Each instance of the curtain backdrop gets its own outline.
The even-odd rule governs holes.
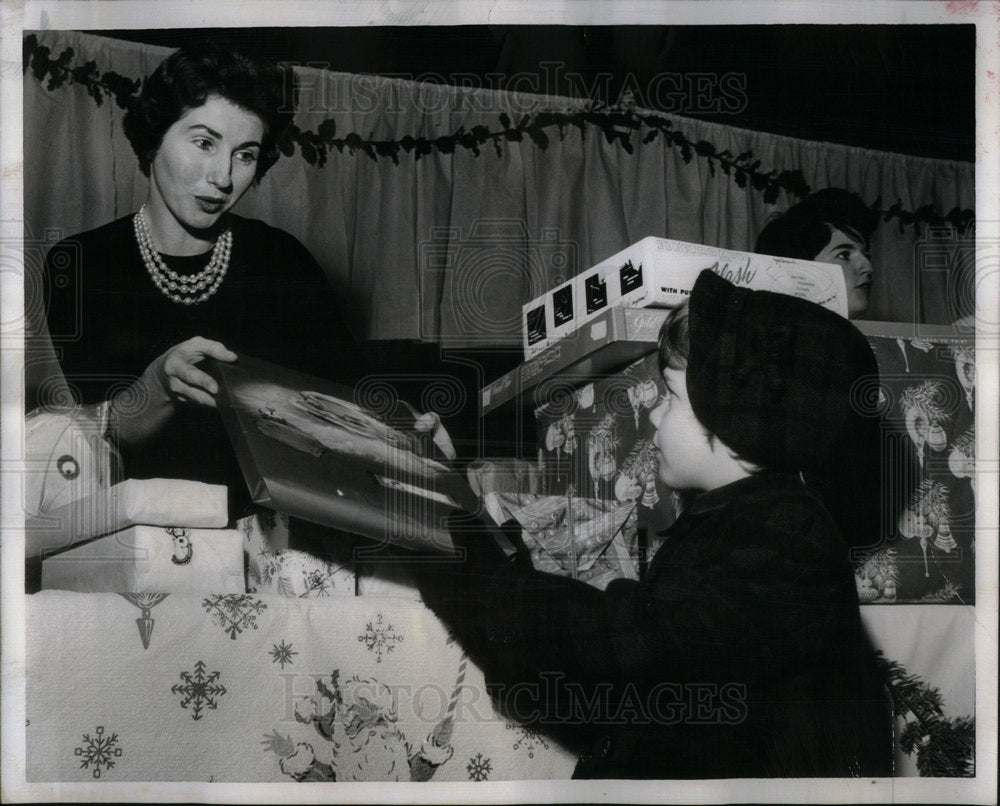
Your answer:
[[[631,152],[595,126],[547,127],[544,146],[535,135],[472,148],[432,142],[448,135],[501,130],[543,112],[580,113],[586,105],[566,98],[459,88],[296,67],[304,87],[295,123],[304,132],[330,131],[331,120],[338,138],[393,141],[424,137],[431,145],[417,158],[413,150],[374,159],[362,150],[329,148],[324,164],[300,145],[280,161],[236,210],[292,232],[315,254],[344,301],[343,310],[358,338],[432,340],[458,347],[519,344],[521,305],[549,287],[650,234],[747,251],[769,216],[797,200],[783,189],[771,205],[750,181],[743,187],[698,153],[688,154],[661,136],[644,143],[643,131],[631,136]],[[65,59],[73,78],[54,82],[35,59],[24,72],[25,215],[29,249],[135,211],[147,196],[147,182],[122,131],[122,108],[85,81],[86,75],[115,73],[137,82],[171,51],[77,32],[35,32],[51,60]],[[974,208],[974,165],[794,139],[662,114],[689,142],[703,141],[735,155],[751,152],[761,171],[799,171],[811,189],[844,186],[884,209],[948,211]],[[871,249],[878,274],[867,319],[945,323],[971,311],[970,283],[955,228],[904,225],[898,217],[880,225]]]

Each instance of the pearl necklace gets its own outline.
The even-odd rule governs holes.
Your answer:
[[[194,305],[205,301],[217,291],[228,270],[233,238],[233,234],[230,228],[225,229],[215,243],[209,263],[201,272],[191,275],[179,275],[167,266],[154,246],[143,214],[146,204],[134,216],[134,231],[143,262],[153,282],[160,291],[173,302],[186,305]]]

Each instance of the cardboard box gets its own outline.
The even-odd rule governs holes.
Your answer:
[[[556,342],[508,373],[484,387],[480,394],[482,414],[487,414],[507,402],[533,389],[543,381],[557,374],[567,378],[575,386],[602,374],[613,371],[655,349],[659,329],[668,314],[668,310],[616,307],[603,311],[570,335]]]
[[[134,526],[113,533],[44,559],[42,563],[42,588],[88,592],[147,593],[245,593],[243,536],[239,530],[146,526]]]
[[[579,326],[581,308],[576,278],[573,278],[561,284],[549,292],[548,297],[547,312],[551,319],[548,323],[548,329],[552,340],[557,340],[575,331]]]
[[[525,359],[530,359],[546,348],[552,341],[548,323],[551,319],[551,315],[548,311],[549,299],[547,294],[522,306],[522,343]]]
[[[526,359],[530,359],[610,308],[619,306],[672,308],[686,300],[700,271],[712,270],[739,286],[788,294],[813,301],[847,317],[846,289],[841,268],[833,264],[756,254],[649,236],[582,272],[574,279],[531,301],[522,308],[522,331]],[[565,289],[571,282],[575,283],[574,316],[569,317]],[[562,313],[558,315],[554,308],[558,299],[562,302]]]
[[[578,277],[578,293],[581,308],[580,319],[580,326],[599,316],[605,311],[620,304],[620,287],[617,281],[617,273],[613,266],[605,264],[600,264],[581,273]]]
[[[595,266],[617,270],[619,304],[641,307],[675,307],[688,297],[699,274],[706,269],[713,271],[738,286],[787,294],[810,300],[847,317],[846,289],[841,268],[837,265],[736,251],[660,238],[647,237]]]

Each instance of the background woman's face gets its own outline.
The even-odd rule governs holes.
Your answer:
[[[827,245],[815,256],[814,261],[838,264],[842,267],[847,291],[848,309],[848,316],[853,319],[867,311],[873,276],[873,268],[865,249],[864,244],[854,237],[836,228],[832,228],[831,238]]]
[[[212,228],[223,214],[235,205],[250,186],[255,176],[264,130],[262,121],[255,115],[221,97],[211,95],[203,105],[188,110],[166,132],[151,165],[151,206],[164,206],[185,230],[204,230]]]

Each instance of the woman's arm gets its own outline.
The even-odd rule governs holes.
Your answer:
[[[126,390],[110,399],[109,432],[120,446],[137,447],[158,433],[181,405],[193,404],[214,408],[218,386],[215,380],[197,366],[206,356],[223,361],[234,361],[238,357],[221,343],[198,337],[194,337],[169,349],[150,364],[139,379]]]

